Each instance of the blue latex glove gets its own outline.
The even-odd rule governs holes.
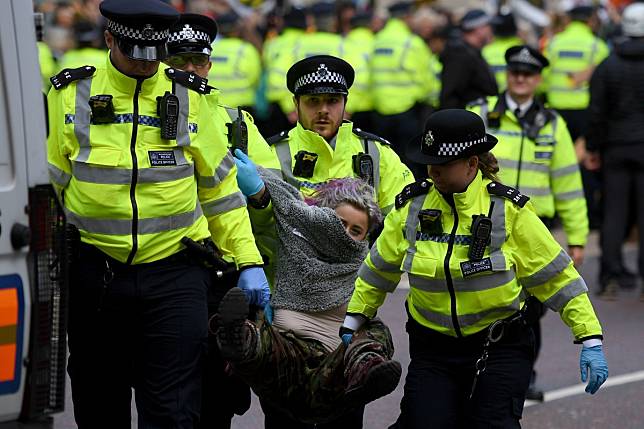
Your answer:
[[[263,269],[260,267],[250,267],[243,270],[240,274],[237,286],[245,292],[249,304],[263,307],[270,301],[270,291],[267,279]]]
[[[273,321],[273,309],[269,301],[264,307],[264,318],[266,322],[270,325],[272,325]]]
[[[264,186],[264,182],[259,175],[255,165],[246,154],[239,149],[235,149],[234,156],[235,154],[234,160],[238,169],[237,174],[237,179],[238,185],[242,193],[247,197],[254,195],[261,191]]]
[[[585,391],[591,394],[596,393],[600,386],[604,383],[608,376],[608,368],[606,360],[602,350],[602,345],[598,345],[591,347],[583,347],[581,351],[580,358],[581,381],[585,383],[589,379],[588,384]],[[590,374],[588,374],[588,369],[590,369]]]
[[[343,343],[347,348],[352,340],[353,334],[349,333],[346,333],[341,336],[341,338]]]

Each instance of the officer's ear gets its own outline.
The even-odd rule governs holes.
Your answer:
[[[109,50],[113,50],[113,46],[115,43],[115,39],[113,35],[107,30],[104,31],[104,36],[106,44]]]
[[[478,168],[479,163],[479,159],[478,156],[472,156],[468,158],[468,168],[470,171],[470,172],[474,171],[475,173]]]
[[[298,95],[294,95],[293,98],[293,102],[296,107],[296,109],[299,109],[299,103],[300,97]]]

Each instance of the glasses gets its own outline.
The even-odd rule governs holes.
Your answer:
[[[173,67],[180,68],[184,66],[189,62],[195,66],[202,67],[208,64],[210,59],[208,55],[198,54],[192,55],[188,55],[182,54],[180,55],[174,55],[167,58],[165,62],[169,65]]]

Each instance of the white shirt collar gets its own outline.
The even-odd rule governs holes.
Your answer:
[[[519,117],[523,117],[531,106],[533,104],[534,98],[532,97],[527,101],[519,105],[517,102],[512,99],[512,98],[507,91],[505,94],[505,99],[508,109],[514,113],[518,106],[519,109]]]

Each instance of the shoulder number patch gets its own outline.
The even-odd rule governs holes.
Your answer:
[[[395,199],[395,208],[399,209],[404,206],[407,201],[416,197],[420,195],[427,194],[432,187],[432,183],[425,179],[409,184],[403,188],[402,192],[397,195]]]
[[[66,86],[70,83],[76,80],[83,79],[87,78],[93,75],[97,68],[87,65],[77,68],[71,69],[67,68],[63,70],[54,76],[50,77],[50,81],[54,89],[58,90]]]
[[[511,201],[520,207],[524,207],[530,198],[526,195],[522,194],[517,190],[511,187],[501,184],[497,182],[493,182],[487,185],[487,189],[489,194],[494,195],[505,198]]]

